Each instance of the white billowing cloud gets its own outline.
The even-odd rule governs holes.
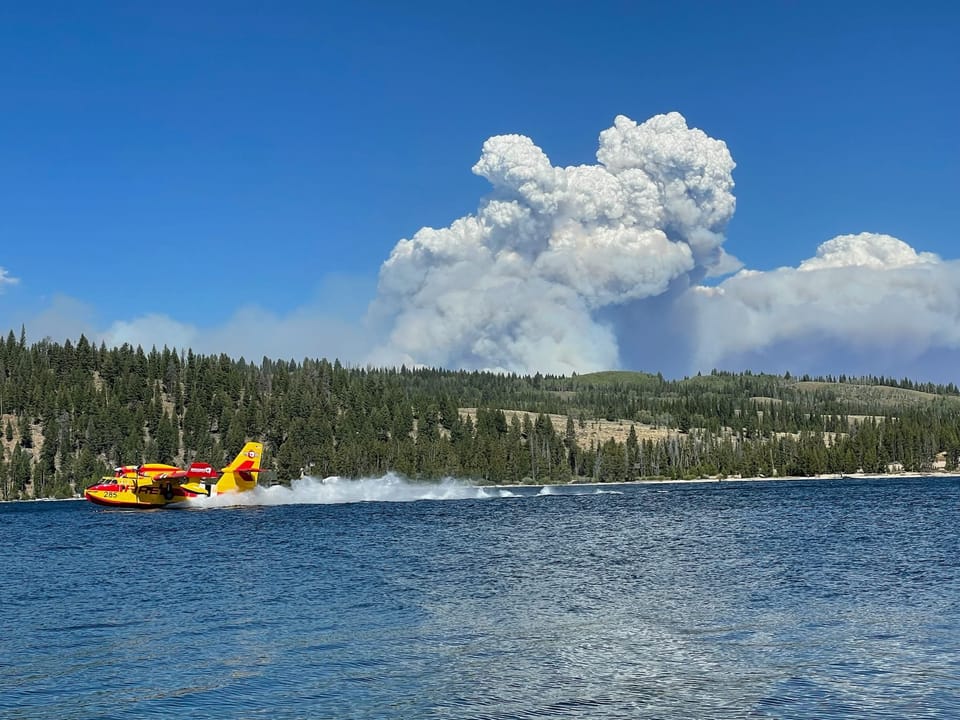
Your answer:
[[[723,141],[711,139],[698,129],[688,130],[684,119],[678,112],[654,117],[640,125],[623,116],[617,117],[613,127],[601,133],[601,147],[597,154],[598,160],[613,173],[627,173],[630,178],[641,178],[644,174],[656,184],[661,207],[658,220],[668,233],[688,241],[697,257],[712,261],[723,240],[722,233],[735,208],[732,174],[735,165]]]
[[[572,288],[593,308],[656,295],[664,292],[671,280],[694,270],[695,264],[690,246],[681,242],[671,242],[663,232],[657,229],[641,231],[620,226],[586,229],[578,223],[560,223],[554,230],[550,249],[542,253],[532,265],[537,275]]]
[[[864,232],[856,235],[840,235],[820,245],[815,256],[802,262],[798,269],[802,271],[844,267],[859,267],[875,269],[887,269],[905,267],[921,263],[940,263],[940,258],[932,253],[918,253],[905,242],[888,235]]]
[[[893,236],[867,232],[834,237],[797,265],[766,272],[747,270],[723,248],[725,229],[735,209],[732,174],[734,164],[724,143],[688,127],[678,113],[669,113],[639,124],[622,116],[601,133],[596,165],[554,168],[547,155],[526,136],[508,135],[489,138],[473,171],[490,182],[492,191],[475,212],[441,229],[425,228],[397,245],[383,266],[372,315],[384,323],[389,339],[370,358],[378,364],[402,362],[457,367],[568,373],[620,367],[660,370],[675,376],[713,368],[892,373],[928,372],[934,357],[941,367],[960,358],[960,263],[919,251]],[[702,278],[731,276],[714,287],[699,286]]]
[[[0,266],[0,292],[3,292],[4,286],[17,284],[19,282],[18,278],[13,277],[9,276],[8,271],[4,268]]]
[[[695,282],[706,275],[736,270],[740,263],[722,250],[723,231],[734,210],[732,170],[735,166],[725,144],[689,127],[679,113],[669,113],[639,124],[621,115],[601,134],[596,166],[554,167],[545,153],[527,137],[509,134],[488,139],[472,172],[490,181],[493,189],[474,214],[458,219],[445,229],[423,228],[410,239],[401,240],[381,268],[379,289],[371,314],[389,329],[389,340],[369,358],[375,363],[411,363],[501,370],[564,372],[604,369],[619,366],[619,334],[630,329],[617,326],[612,313],[605,323],[599,319],[607,308],[626,305],[665,293],[673,284]]]
[[[829,369],[833,372],[858,372],[842,365],[845,358],[856,357],[864,372],[892,371],[902,373],[927,352],[960,351],[960,261],[944,261],[932,253],[918,253],[906,243],[888,235],[865,233],[839,236],[820,245],[815,256],[800,263],[797,268],[781,268],[770,272],[742,271],[714,288],[695,288],[681,301],[693,325],[687,330],[696,341],[692,365],[698,369],[739,365],[761,357],[770,369],[789,369],[792,362]]]

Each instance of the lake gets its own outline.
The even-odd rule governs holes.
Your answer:
[[[103,509],[86,502],[0,503],[0,718],[550,718],[958,718],[960,710],[960,479],[867,479],[482,489],[456,482],[421,486],[390,477],[358,481],[302,481],[294,488],[259,489],[246,506],[135,512]]]

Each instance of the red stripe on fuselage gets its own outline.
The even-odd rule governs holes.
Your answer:
[[[108,507],[150,509],[162,508],[172,504],[178,504],[171,501],[164,501],[163,503],[149,502],[132,502],[112,500],[105,499],[89,493],[85,493],[85,498],[90,501],[96,504]],[[198,494],[185,491],[179,493],[175,492],[174,497],[191,498],[200,496]]]
[[[104,499],[88,493],[85,493],[85,498],[95,504],[109,507],[130,508],[141,508],[164,507],[160,505],[154,505],[147,503],[143,504],[139,503],[133,503],[121,501],[113,501]]]

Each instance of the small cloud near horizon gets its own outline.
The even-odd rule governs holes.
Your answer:
[[[0,267],[0,292],[2,292],[5,286],[14,285],[19,283],[19,279],[15,277],[10,276],[7,271],[4,267]]]

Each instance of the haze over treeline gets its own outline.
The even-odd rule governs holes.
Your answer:
[[[721,372],[675,380],[636,371],[564,376],[503,374],[432,369],[343,367],[338,361],[263,359],[257,362],[169,349],[94,346],[87,340],[27,343],[23,329],[18,337],[11,331],[0,345],[0,498],[69,496],[121,463],[206,461],[222,466],[248,438],[265,441],[273,481],[286,482],[301,475],[371,477],[392,471],[417,480],[453,476],[484,483],[599,481],[612,482],[651,478],[808,475],[835,472],[956,469],[960,460],[960,395],[956,386],[882,377],[800,377]]]

